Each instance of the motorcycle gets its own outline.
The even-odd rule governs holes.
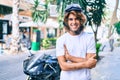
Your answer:
[[[23,71],[27,76],[28,74],[28,76],[27,80],[59,80],[60,75],[60,71],[61,71],[56,57],[54,56],[48,55],[50,54],[45,54],[41,55],[40,53],[40,55],[34,54],[31,53],[29,49],[30,56],[28,56],[28,58],[23,61]]]

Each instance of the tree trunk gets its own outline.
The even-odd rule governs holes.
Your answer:
[[[20,0],[13,0],[13,8],[12,21],[12,38],[11,36],[12,40],[12,45],[10,46],[12,46],[10,50],[11,50],[12,53],[17,53],[18,51],[19,45],[18,47],[19,37],[19,14],[18,16],[19,6]]]
[[[112,15],[109,27],[108,38],[112,35],[112,25],[117,22],[118,22],[117,13],[118,6],[119,4],[119,0],[116,0],[116,4]]]

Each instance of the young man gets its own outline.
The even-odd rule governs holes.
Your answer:
[[[86,33],[83,31],[85,22],[86,22],[86,17],[82,12],[82,10],[78,4],[71,4],[70,6],[69,4],[65,10],[64,22],[65,28],[67,32],[68,33],[66,33],[57,39],[56,50],[56,54],[59,64],[61,68],[60,80],[91,80],[90,69],[95,67],[97,60],[95,59],[96,55],[95,56],[96,51],[95,44],[94,36],[90,34]]]

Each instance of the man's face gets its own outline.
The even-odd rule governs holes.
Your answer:
[[[79,20],[75,15],[71,14],[70,14],[68,18],[68,26],[70,27],[70,31],[74,31],[73,32],[78,30],[80,26],[80,21]]]

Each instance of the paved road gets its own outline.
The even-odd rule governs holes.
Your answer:
[[[120,47],[116,47],[113,52],[105,51],[99,53],[101,58],[94,69],[92,69],[92,80],[120,80],[120,75],[119,77],[120,73]],[[0,54],[0,80],[24,80],[26,79],[26,75],[23,72],[23,68],[22,64],[24,59],[27,58],[28,54],[26,53],[21,53],[23,54],[15,55],[8,55]],[[56,53],[53,51],[50,52],[49,50],[48,52],[44,51],[44,53]]]
[[[10,55],[6,54],[0,54],[0,80],[26,80],[26,76],[27,77],[23,72],[23,62],[29,55],[29,53],[25,52],[27,53],[16,54],[18,55],[12,54],[14,55],[10,54],[12,55],[8,54]],[[39,56],[43,54],[50,54],[54,56],[55,50],[56,49],[52,49],[48,50],[43,50],[32,52],[33,53],[37,55],[35,56]]]
[[[25,80],[26,78],[26,76],[23,72],[23,65],[22,67],[23,61],[26,57],[27,59],[27,54],[23,55],[24,54],[14,55],[6,55],[2,54],[1,56],[0,54],[0,80]]]

